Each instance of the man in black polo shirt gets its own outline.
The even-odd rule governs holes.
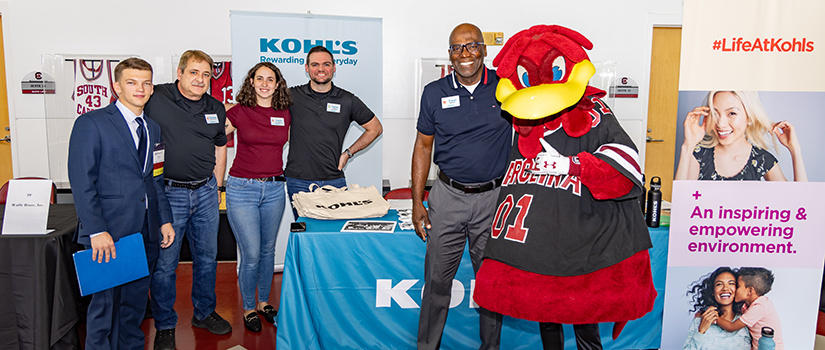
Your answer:
[[[179,237],[170,247],[161,250],[151,284],[152,310],[156,331],[154,349],[174,349],[177,314],[173,308],[176,297],[176,269],[178,264],[181,245],[184,235],[188,236],[193,260],[192,297],[194,312],[191,325],[207,329],[214,334],[225,334],[231,331],[230,324],[215,312],[216,300],[215,290],[216,272],[217,238],[219,222],[219,193],[223,188],[226,159],[225,110],[223,104],[208,94],[213,62],[210,56],[199,50],[189,50],[182,54],[178,69],[178,79],[175,83],[156,85],[154,94],[146,106],[146,114],[160,125],[165,146],[165,163],[166,195],[172,208],[173,226]]]
[[[495,72],[484,67],[486,51],[481,32],[475,25],[465,23],[456,27],[450,35],[448,52],[454,70],[452,74],[427,85],[423,92],[412,161],[413,222],[417,233],[426,243],[425,268],[425,284],[422,296],[417,345],[419,349],[439,349],[449,307],[453,282],[466,243],[468,245],[474,271],[480,267],[486,242],[490,234],[502,178],[506,170],[512,131],[507,119],[503,118],[495,97],[495,92],[498,79]],[[481,349],[499,349],[502,315],[479,308]],[[428,198],[429,212],[423,205],[423,196],[432,154],[434,163],[439,166],[439,178]]]
[[[349,159],[356,153],[370,145],[383,131],[381,123],[372,111],[355,95],[334,85],[332,81],[336,68],[332,53],[323,46],[315,46],[308,52],[305,68],[310,77],[309,84],[289,88],[293,103],[289,108],[292,119],[288,161],[284,172],[289,198],[300,191],[308,191],[311,184],[316,182],[319,186],[330,185],[340,188],[347,185],[343,170]],[[342,151],[344,138],[353,120],[366,130],[352,145]],[[294,217],[298,217],[297,212],[293,209]]]

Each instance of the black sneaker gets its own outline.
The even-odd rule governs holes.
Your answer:
[[[246,329],[253,332],[260,332],[262,329],[262,325],[259,317],[256,312],[252,312],[244,316],[244,324]]]
[[[231,326],[228,322],[215,312],[214,311],[208,316],[202,320],[197,320],[194,315],[191,322],[193,326],[206,329],[211,333],[220,335],[227,334],[231,332]]]
[[[156,334],[154,340],[154,350],[173,350],[176,348],[175,339],[175,329],[156,330]]]

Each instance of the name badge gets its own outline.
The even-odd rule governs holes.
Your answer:
[[[285,125],[285,121],[284,118],[276,117],[271,117],[270,119],[272,127],[273,126],[283,126]]]
[[[154,145],[153,156],[153,176],[158,176],[163,174],[163,169],[165,158],[165,147],[164,143],[158,143]]]
[[[341,108],[340,104],[331,103],[327,103],[327,106],[326,111],[329,112],[336,113],[340,113],[340,108]]]
[[[454,95],[456,96],[443,97],[441,100],[442,105],[442,109],[446,109],[450,108],[459,107],[460,105],[460,99],[458,95]]]
[[[205,114],[205,119],[208,125],[209,124],[215,124],[219,123],[219,120],[217,114]]]

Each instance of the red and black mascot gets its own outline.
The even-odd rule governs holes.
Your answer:
[[[644,188],[637,150],[607,105],[601,99],[606,92],[587,85],[595,70],[585,51],[592,48],[592,43],[578,32],[561,26],[538,25],[513,35],[493,62],[500,78],[496,94],[503,110],[512,115],[517,141],[511,151],[508,170],[504,178],[491,236],[487,242],[483,264],[477,274],[474,299],[481,307],[510,316],[539,322],[544,349],[563,349],[562,324],[573,324],[579,349],[602,349],[597,323],[614,322],[613,339],[617,337],[627,321],[639,318],[652,309],[656,295],[652,280],[648,250],[652,246],[637,198]]]

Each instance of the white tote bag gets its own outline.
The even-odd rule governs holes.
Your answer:
[[[317,184],[311,184],[308,192],[300,192],[294,195],[292,204],[300,216],[316,219],[330,220],[339,219],[354,219],[380,217],[386,215],[390,207],[389,203],[381,196],[375,186],[371,186],[363,188],[356,184],[352,184],[349,188],[345,187],[339,188],[327,185],[319,188]]]

